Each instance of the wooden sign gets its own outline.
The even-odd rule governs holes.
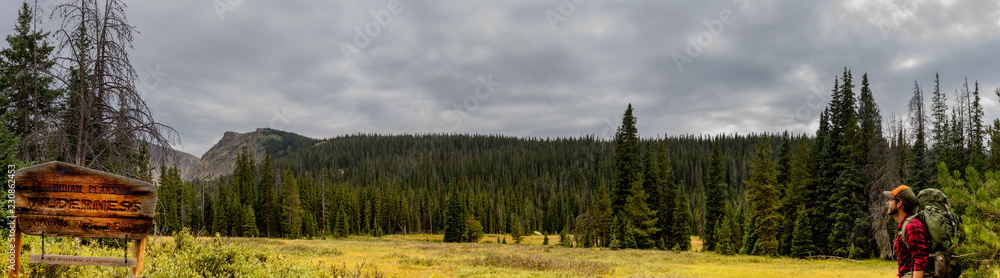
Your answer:
[[[15,266],[9,277],[15,277],[19,269],[21,233],[39,236],[59,236],[132,239],[135,245],[134,258],[120,258],[88,257],[42,254],[31,254],[28,262],[39,263],[132,267],[132,274],[137,275],[141,272],[146,236],[152,228],[157,200],[156,188],[150,183],[61,162],[48,162],[16,171],[14,177],[16,185],[14,189],[15,237]]]
[[[50,162],[16,171],[15,211],[20,229],[27,235],[63,236],[107,238],[123,238],[128,237],[134,239],[145,237],[151,229],[157,197],[155,186],[149,183],[61,162]]]

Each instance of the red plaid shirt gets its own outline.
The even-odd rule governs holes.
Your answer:
[[[926,225],[914,217],[908,224],[905,230],[906,238],[909,244],[904,244],[901,236],[896,236],[894,246],[897,254],[898,268],[898,276],[901,277],[908,272],[917,271],[928,271],[930,267],[928,255],[928,248],[926,236],[928,233]],[[897,230],[902,228],[905,221],[897,226]],[[907,218],[913,215],[911,213]]]

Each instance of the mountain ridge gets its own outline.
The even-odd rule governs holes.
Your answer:
[[[235,162],[244,145],[248,147],[255,162],[259,162],[263,160],[267,151],[270,150],[273,159],[284,155],[300,148],[312,145],[323,141],[289,132],[267,128],[259,128],[253,131],[242,133],[231,131],[226,131],[221,139],[209,149],[191,169],[181,174],[183,180],[204,180],[209,181],[214,180],[223,175],[231,173],[235,167]]]

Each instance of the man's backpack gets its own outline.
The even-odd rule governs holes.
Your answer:
[[[960,217],[952,210],[948,197],[941,190],[931,188],[921,190],[917,196],[919,204],[916,208],[915,214],[904,222],[904,230],[909,221],[913,218],[919,219],[927,228],[929,235],[927,235],[929,259],[933,262],[934,277],[951,277],[951,270],[954,263],[951,259],[952,252],[960,236]],[[908,244],[904,231],[899,231],[904,244]]]

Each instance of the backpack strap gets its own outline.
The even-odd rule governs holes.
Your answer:
[[[915,214],[911,216],[906,218],[903,223],[902,228],[898,233],[898,236],[901,237],[906,247],[908,248],[911,246],[909,246],[905,231],[906,231],[909,222],[917,217],[917,214]]]

